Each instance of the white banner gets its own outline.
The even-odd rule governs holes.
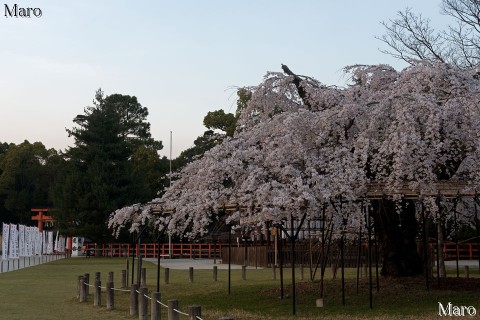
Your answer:
[[[50,231],[46,234],[48,234],[47,239],[47,254],[51,254],[53,253],[54,243],[53,237],[53,233],[54,232]]]
[[[19,248],[19,256],[23,257],[26,256],[26,252],[25,245],[26,245],[25,238],[25,226],[23,225],[19,225],[19,244],[18,242]]]
[[[10,232],[9,251],[9,258],[14,259],[15,259],[19,258],[18,245],[18,232],[17,225],[15,224],[11,224],[10,227]]]
[[[41,231],[40,233],[38,227],[35,227],[36,232],[34,233],[35,237],[35,255],[41,255],[42,253],[42,246],[43,240],[42,235]]]
[[[8,224],[3,223],[3,231],[2,236],[3,234],[2,243],[2,258],[3,260],[7,260],[8,258],[9,238],[10,230],[10,225]]]

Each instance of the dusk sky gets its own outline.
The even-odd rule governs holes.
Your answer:
[[[364,1],[280,0],[234,1],[220,0],[144,1],[99,0],[65,1],[44,0],[8,2],[2,3],[2,14],[0,18],[0,107],[0,142],[40,141],[48,148],[62,150],[74,144],[64,129],[73,127],[73,118],[91,104],[96,90],[100,87],[107,95],[117,93],[136,96],[141,104],[148,108],[152,134],[155,139],[162,140],[165,147],[160,154],[168,156],[170,131],[173,131],[173,157],[193,144],[194,139],[205,131],[202,122],[207,112],[222,108],[226,111],[235,112],[236,87],[258,85],[267,71],[280,71],[282,63],[298,74],[311,76],[328,85],[345,85],[342,67],[354,64],[389,64],[399,70],[407,65],[379,51],[386,46],[374,37],[385,33],[381,21],[394,18],[397,12],[408,7],[431,18],[433,25],[444,29],[447,18],[440,15],[439,0]],[[5,17],[5,5],[12,7],[16,2],[19,7],[36,7],[41,9],[42,17],[22,18]]]

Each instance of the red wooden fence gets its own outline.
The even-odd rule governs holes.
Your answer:
[[[138,246],[138,244],[134,245],[122,243],[111,243],[109,244],[88,244],[84,246],[84,254],[108,257],[125,257],[134,255],[137,256],[140,254],[144,257],[149,258],[158,258],[158,243],[143,243]],[[160,256],[167,258],[208,258],[212,259],[215,257],[220,258],[223,248],[227,248],[229,244],[223,243],[217,243],[216,245],[212,243],[172,243],[170,249],[168,243],[162,243],[160,246]],[[464,260],[474,260],[478,259],[478,247],[477,243],[459,243],[458,247],[459,259]],[[456,259],[457,255],[457,251],[456,244],[450,242],[444,244],[444,251],[445,259],[450,260]],[[435,250],[437,245],[431,242],[430,246]]]

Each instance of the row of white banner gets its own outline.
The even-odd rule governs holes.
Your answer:
[[[2,244],[2,259],[17,259],[20,257],[26,257],[35,255],[50,254],[57,252],[65,252],[65,237],[59,235],[58,230],[54,239],[54,231],[46,231],[40,232],[38,227],[31,227],[23,225],[11,224],[3,223]]]

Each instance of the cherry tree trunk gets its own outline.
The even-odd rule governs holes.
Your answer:
[[[413,202],[404,201],[401,204],[402,209],[400,213],[396,210],[395,202],[388,200],[380,200],[371,202],[373,209],[371,213],[374,221],[374,227],[376,231],[380,249],[380,253],[382,260],[382,266],[381,275],[393,277],[414,276],[423,273],[423,267],[422,260],[417,250],[416,235],[417,237],[418,226],[415,214],[415,206]]]

